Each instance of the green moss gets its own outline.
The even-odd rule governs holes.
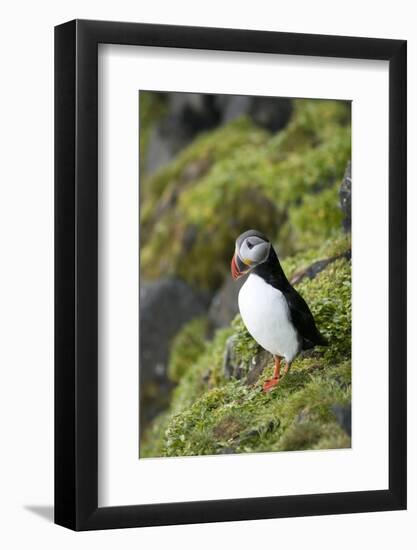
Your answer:
[[[342,223],[343,215],[339,205],[339,181],[331,187],[315,195],[308,195],[301,204],[297,204],[293,205],[289,208],[288,221],[289,226],[293,229],[290,234],[292,250],[304,250],[310,247],[314,247],[323,238],[328,239]]]
[[[245,364],[249,363],[254,356],[260,351],[260,347],[255,340],[251,337],[246,328],[242,320],[240,315],[238,314],[235,318],[232,323],[233,330],[233,334],[237,337],[236,341],[235,346],[236,353]]]
[[[169,410],[163,413],[156,418],[141,439],[140,448],[140,457],[164,456],[165,452],[166,431],[172,419],[189,408],[202,396],[212,389],[221,387],[226,381],[223,374],[223,363],[224,351],[227,338],[232,334],[232,329],[230,327],[217,331],[213,340],[205,344],[204,353],[200,354],[194,365],[188,365],[179,383],[173,391]],[[170,363],[169,372],[175,371],[174,366]],[[195,325],[192,331],[195,336]],[[184,330],[188,332],[186,326]],[[201,342],[197,345],[200,347]]]
[[[162,168],[149,178],[145,178],[141,181],[141,185],[144,189],[143,197],[146,204],[145,208],[141,204],[141,222],[146,233],[148,224],[152,225],[159,216],[160,211],[165,205],[173,206],[178,195],[198,181],[218,163],[225,159],[234,151],[241,151],[255,147],[266,146],[268,133],[258,128],[245,117],[241,117],[213,131],[202,133],[186,148],[180,152],[170,164]]]
[[[279,240],[285,255],[303,250],[329,237],[340,224],[341,216],[338,205],[337,190],[351,152],[350,133],[350,106],[347,102],[297,100],[293,117],[288,127],[274,136],[258,128],[244,117],[198,138],[169,165],[145,182],[141,212],[141,273],[149,279],[169,274],[178,276],[199,287],[214,289],[219,286],[228,270],[236,236],[251,227],[264,231],[272,240]]]
[[[262,226],[264,230],[278,227],[277,209],[257,188],[249,186],[241,191],[240,201],[236,201],[237,188],[226,172],[217,178],[218,168],[234,151],[244,155],[246,150],[262,149],[266,143],[267,133],[257,128],[245,118],[241,118],[228,125],[200,137],[181,153],[175,161],[155,175],[145,186],[147,190],[141,209],[141,271],[147,279],[158,278],[161,274],[178,276],[195,285],[206,288],[217,288],[224,277],[236,234],[257,223],[260,208],[264,211]]]
[[[257,385],[251,388],[238,381],[233,381],[204,393],[194,404],[181,413],[171,417],[165,432],[165,446],[163,452],[164,456],[182,456],[212,454],[227,452],[261,452],[287,450],[297,450],[319,448],[324,439],[329,442],[331,435],[337,435],[343,447],[350,446],[349,437],[340,438],[341,431],[330,408],[336,403],[350,403],[350,387],[344,386],[315,366],[298,365],[282,382],[278,390],[267,395],[261,391],[261,382],[266,376],[270,376],[272,372],[267,372]]]
[[[276,137],[271,140],[271,146],[282,154],[296,150],[300,152],[307,150],[331,138],[335,125],[348,126],[350,122],[351,111],[350,104],[344,101],[318,100],[300,100],[294,100],[294,115],[286,131],[278,133]]]
[[[244,380],[226,380],[223,374],[223,363],[225,344],[228,337],[233,334],[237,340],[235,351],[242,361],[249,363],[259,348],[247,332],[238,315],[231,326],[217,332],[213,341],[205,344],[203,351],[193,365],[187,367],[174,392],[170,410],[157,420],[145,439],[148,443],[142,447],[141,456],[181,456],[232,453],[300,450],[350,447],[350,439],[337,422],[332,410],[334,404],[347,405],[351,400],[351,263],[344,257],[331,263],[313,279],[304,278],[297,287],[310,306],[319,328],[329,340],[331,346],[302,354],[293,363],[291,370],[275,391],[265,394],[262,390],[263,381],[272,375],[273,360],[253,386],[247,386]],[[315,250],[288,260],[285,266],[286,270],[296,270],[320,259],[336,256],[349,248],[349,239],[341,235]]]
[[[165,450],[165,445],[166,429],[171,417],[169,409],[161,413],[154,419],[141,438],[139,449],[139,454],[140,458],[159,457],[164,456]]]
[[[168,373],[169,378],[174,382],[179,382],[183,377],[190,367],[194,364],[205,349],[206,343],[206,337],[208,329],[208,321],[206,317],[203,317],[194,319],[185,325],[175,338],[172,344],[171,349]]]
[[[329,362],[342,360],[351,356],[351,262],[343,258],[332,263],[312,280],[303,279],[296,289],[306,298],[320,330],[331,344],[326,350],[325,359]]]
[[[318,248],[311,248],[306,251],[300,252],[290,257],[286,257],[281,263],[284,270],[290,280],[295,273],[307,267],[315,261],[336,257],[344,254],[351,249],[351,238],[350,234],[341,233],[340,229],[337,233],[336,230],[332,235],[332,237],[323,242]],[[276,248],[279,252],[279,247]]]
[[[276,450],[284,451],[325,449],[346,448],[350,448],[350,438],[336,422],[331,422],[324,425],[320,422],[314,421],[300,423],[294,422],[286,431],[280,440]]]

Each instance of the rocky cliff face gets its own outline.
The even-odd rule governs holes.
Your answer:
[[[141,405],[141,426],[144,427],[159,411],[167,406],[169,394],[173,382],[167,375],[171,341],[182,328],[186,324],[196,317],[205,313],[209,303],[207,294],[198,292],[183,281],[173,278],[164,278],[156,281],[140,283],[140,351],[139,355],[140,365]]]
[[[350,166],[350,106],[344,102],[296,100],[291,103],[277,128],[267,128],[246,105],[245,111],[195,133],[169,162],[152,173],[141,172],[141,276],[144,287],[153,289],[153,300],[166,305],[166,280],[182,289],[168,317],[161,341],[152,307],[148,307],[141,323],[141,337],[150,359],[143,368],[145,400],[141,404],[142,417],[148,421],[141,429],[140,457],[172,456],[349,447],[350,443],[351,357]],[[260,349],[247,332],[237,312],[237,296],[239,285],[231,281],[229,267],[235,237],[250,226],[265,231],[273,239],[287,275],[310,305],[320,330],[332,344],[327,348],[318,348],[297,358],[290,373],[273,393],[265,394],[261,391],[263,381],[272,373],[272,357]],[[169,117],[169,106],[157,99],[144,99],[162,121]],[[146,157],[153,124],[150,120],[141,139],[141,158]],[[185,305],[185,316],[174,314]],[[228,112],[223,104],[220,120]],[[228,107],[236,110],[240,103]]]

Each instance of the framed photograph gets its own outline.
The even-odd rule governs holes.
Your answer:
[[[84,530],[393,510],[406,508],[406,41],[394,40],[76,20],[55,27],[55,523],[76,530]]]

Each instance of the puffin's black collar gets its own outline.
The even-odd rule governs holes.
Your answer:
[[[273,247],[271,246],[269,255],[267,260],[253,268],[252,272],[262,278],[264,281],[280,291],[284,291],[291,287],[289,282],[286,277]]]

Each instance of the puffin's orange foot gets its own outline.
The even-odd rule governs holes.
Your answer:
[[[263,391],[266,393],[272,391],[279,383],[279,379],[278,377],[274,377],[270,379],[268,379],[266,380],[263,385]]]

